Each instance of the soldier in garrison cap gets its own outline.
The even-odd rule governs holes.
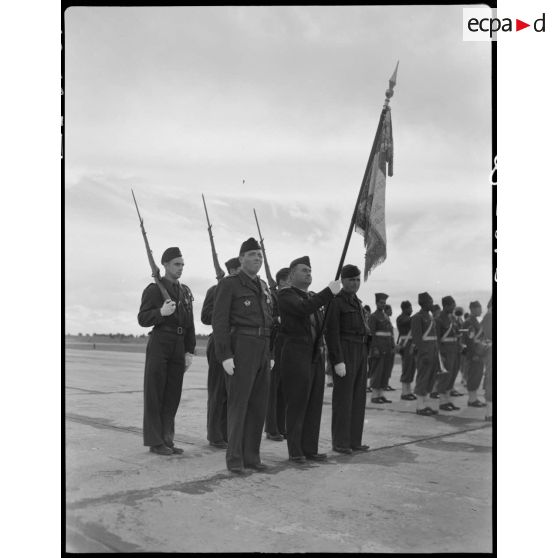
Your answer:
[[[459,369],[461,347],[460,347],[458,326],[456,318],[453,314],[456,304],[452,296],[449,295],[442,298],[442,310],[436,321],[436,330],[438,338],[440,358],[444,368],[443,373],[439,375],[436,386],[436,390],[440,397],[439,410],[451,411],[460,410],[450,401],[451,390]]]
[[[307,291],[312,281],[310,259],[305,256],[291,261],[289,280],[290,287],[278,291],[278,300],[281,325],[279,334],[282,338],[282,346],[280,358],[281,375],[286,403],[286,422],[289,459],[297,463],[302,463],[309,459],[319,461],[327,459],[326,453],[318,453],[319,434],[324,390],[324,362],[322,340],[318,338],[322,330],[322,318],[320,308],[329,302],[340,289],[339,281],[332,281],[327,288],[315,294]],[[315,344],[319,344],[320,351],[314,351]]]
[[[174,446],[174,432],[175,418],[181,398],[184,373],[191,364],[196,342],[192,308],[193,297],[189,288],[179,282],[184,266],[184,261],[178,247],[172,247],[165,250],[161,259],[165,272],[161,280],[171,299],[164,300],[159,287],[154,283],[149,284],[143,292],[138,317],[138,324],[143,327],[154,327],[150,332],[146,352],[144,379],[144,402],[143,435],[144,445],[149,446],[151,452],[161,455],[183,454],[183,449]]]
[[[268,468],[260,460],[260,446],[265,417],[269,385],[270,355],[269,341],[272,322],[272,298],[267,285],[257,274],[263,264],[263,256],[260,245],[254,238],[250,238],[241,245],[239,256],[241,266],[238,275],[224,277],[216,291],[212,322],[216,358],[226,371],[227,401],[227,429],[228,445],[226,455],[226,466],[232,473],[243,474],[246,468],[261,470]]]
[[[424,416],[438,415],[439,411],[426,405],[426,398],[433,390],[437,374],[440,367],[439,360],[435,322],[430,312],[433,306],[433,298],[426,292],[418,294],[418,302],[421,310],[413,315],[411,319],[411,329],[412,339],[417,351],[417,375],[414,393],[417,398],[417,407],[416,414]]]
[[[270,385],[265,426],[266,438],[275,441],[283,441],[286,437],[286,431],[285,402],[280,372],[280,356],[283,338],[280,334],[280,322],[277,297],[277,293],[272,291],[274,306],[273,310],[274,324],[271,337],[271,348],[274,360],[270,376]],[[277,273],[275,279],[279,290],[289,287],[288,279],[290,274],[290,268],[281,268]]]
[[[391,351],[388,355],[386,366],[388,372],[385,379],[385,384],[382,389],[382,391],[395,391],[395,389],[390,386],[389,383],[393,369],[395,357],[395,346],[394,329],[391,320],[392,313],[392,309],[390,305],[386,304],[384,308],[384,314],[386,315],[389,325],[391,333],[391,337],[390,341],[391,347]]]
[[[485,358],[485,397],[487,405],[485,417],[485,420],[492,421],[492,296],[487,305],[487,312],[483,318],[481,324],[488,349]]]
[[[208,367],[207,389],[208,393],[207,410],[207,439],[211,446],[223,449],[227,449],[227,397],[225,381],[225,373],[221,364],[216,358],[213,333],[209,335],[206,351]],[[215,295],[216,290],[220,283],[212,286],[208,289],[202,308],[201,317],[202,324],[211,325]],[[240,270],[240,258],[234,257],[225,262],[225,266],[229,275],[236,275]]]
[[[400,379],[402,386],[401,400],[416,400],[416,396],[412,393],[411,386],[414,379],[416,368],[416,360],[414,350],[414,346],[411,336],[411,325],[412,305],[410,301],[403,301],[401,304],[401,313],[396,320],[396,324],[399,335],[397,343],[398,352],[400,353],[402,362],[402,373]]]
[[[478,399],[477,392],[483,376],[484,370],[485,359],[489,349],[488,344],[485,338],[483,327],[478,319],[482,313],[482,306],[478,301],[474,301],[469,304],[470,312],[470,316],[464,324],[464,329],[468,329],[465,339],[466,345],[465,354],[465,358],[467,362],[467,376],[468,406],[473,407],[485,407],[487,404]]]
[[[371,336],[370,351],[370,386],[372,390],[371,402],[380,404],[392,402],[383,396],[383,389],[387,384],[387,379],[390,372],[391,357],[393,349],[393,342],[392,327],[390,322],[384,311],[388,295],[384,293],[375,293],[376,306],[377,308],[375,312],[371,314],[368,323]]]
[[[344,266],[341,271],[342,289],[334,298],[330,304],[326,325],[326,339],[329,358],[334,368],[332,402],[332,439],[333,451],[349,454],[353,451],[367,451],[370,446],[362,444],[362,437],[365,413],[369,331],[361,301],[356,295],[361,283],[361,273],[358,267],[349,264]]]

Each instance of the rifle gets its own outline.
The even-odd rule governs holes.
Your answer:
[[[204,195],[202,193],[202,198],[207,221],[208,225],[208,230],[211,247],[214,267],[216,274],[216,278],[219,282],[225,276],[225,272],[222,269],[219,264],[218,258],[215,247],[212,231],[212,226],[210,222],[205,201]]]
[[[152,272],[152,276],[155,282],[159,288],[163,297],[165,301],[171,298],[168,293],[161,281],[160,271],[155,262],[150,248],[145,229],[143,224],[143,220],[140,214],[133,190],[131,189],[134,202],[138,215],[140,222],[140,226],[142,233],[147,253],[148,259]]]
[[[273,278],[270,269],[264,245],[264,240],[263,240],[258,220],[255,208],[254,210],[253,209],[260,240],[260,243],[263,255],[265,270],[267,279],[271,290],[276,291],[277,289],[277,284]]]

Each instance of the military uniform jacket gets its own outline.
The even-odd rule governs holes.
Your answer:
[[[329,358],[334,365],[345,361],[341,342],[343,339],[356,341],[360,336],[360,342],[365,341],[367,344],[370,333],[368,326],[364,317],[364,311],[362,307],[362,303],[358,297],[343,290],[341,290],[334,298],[330,305],[326,326],[326,332],[325,336],[328,350]]]
[[[429,311],[421,309],[421,310],[413,315],[411,319],[411,329],[412,339],[419,352],[433,346],[437,346],[436,340],[437,336],[435,323],[433,318]],[[424,340],[423,337],[429,338],[429,340]]]
[[[468,332],[465,336],[466,350],[466,356],[475,358],[474,357],[484,356],[486,352],[487,346],[483,328],[481,324],[476,317],[472,316],[465,321],[463,328],[468,330]]]
[[[320,308],[333,298],[333,294],[328,286],[318,293],[313,293],[304,291],[292,286],[278,291],[278,304],[280,319],[280,327],[279,334],[286,337],[295,338],[300,342],[306,343],[312,346],[318,331],[322,329],[323,318]]]
[[[411,316],[404,313],[401,313],[396,319],[396,326],[399,334],[398,343],[402,346],[407,346],[412,342],[410,334],[411,330]]]
[[[440,347],[443,347],[447,345],[457,345],[459,342],[459,326],[456,317],[443,311],[442,311],[436,321],[436,331]]]
[[[221,362],[234,356],[231,343],[231,328],[237,327],[256,328],[266,328],[268,336],[272,323],[272,303],[271,294],[266,283],[258,277],[253,281],[243,270],[237,275],[223,278],[216,289],[212,320],[213,333],[217,360]]]
[[[216,290],[218,285],[212,285],[208,290],[205,297],[202,308],[201,315],[201,320],[204,325],[211,325],[215,295]]]
[[[161,280],[167,291],[170,297],[176,304],[176,308],[172,315],[166,316],[161,316],[160,309],[164,302],[162,293],[156,284],[152,283],[146,287],[142,295],[141,305],[138,315],[138,324],[143,327],[148,327],[152,326],[156,329],[164,326],[176,329],[181,326],[184,330],[184,342],[185,352],[194,353],[196,343],[192,304],[193,300],[193,296],[190,290],[186,285],[179,283],[172,283],[164,277]]]
[[[368,323],[371,336],[372,335],[370,347],[372,348],[380,348],[393,347],[393,327],[387,315],[381,310],[378,309],[371,314]],[[389,336],[382,334],[384,333],[389,333]],[[382,335],[376,335],[379,331]]]

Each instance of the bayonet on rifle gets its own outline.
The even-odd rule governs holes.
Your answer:
[[[225,275],[225,273],[219,264],[218,257],[216,252],[215,245],[212,232],[212,226],[210,222],[206,205],[204,196],[202,193],[202,199],[203,201],[206,218],[208,225],[208,230],[211,247],[214,267],[216,274],[216,278],[219,282]]]
[[[254,208],[254,214],[257,226],[260,242],[264,260],[265,271],[269,286],[273,291],[277,290],[277,284],[274,279],[271,273],[268,261],[260,228],[256,212]]]
[[[159,288],[163,297],[165,301],[171,298],[169,295],[161,280],[160,271],[158,267],[155,263],[152,252],[150,248],[145,229],[143,223],[143,219],[140,214],[133,190],[131,189],[134,202],[138,215],[140,222],[140,226],[142,233],[146,249],[149,262],[152,272],[152,276],[155,282]]]

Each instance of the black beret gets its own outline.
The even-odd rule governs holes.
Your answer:
[[[361,272],[357,266],[350,264],[348,264],[343,266],[341,273],[341,277],[342,279],[347,278],[353,278],[358,276],[362,273]]]
[[[370,306],[369,305],[365,305],[363,306],[364,310],[366,310],[370,312],[371,310]]]
[[[448,296],[444,296],[441,301],[443,306],[448,306],[452,304],[455,304],[455,301],[453,297],[449,295]]]
[[[239,256],[243,255],[246,252],[256,250],[261,250],[261,248],[258,242],[252,237],[242,243],[241,248],[240,246]]]
[[[298,264],[302,264],[311,267],[310,260],[308,256],[304,256],[293,260],[290,264],[290,269],[292,269]]]
[[[285,280],[289,276],[290,270],[289,268],[281,268],[276,274],[275,278],[277,283],[281,282],[279,281],[281,280]]]
[[[225,262],[225,266],[226,266],[228,272],[241,266],[241,264],[239,258],[235,257],[234,257]]]
[[[177,247],[170,247],[165,250],[161,258],[161,263],[164,264],[170,261],[175,258],[180,257],[182,257],[182,255],[179,248]]]
[[[470,302],[469,307],[471,309],[476,307],[477,308],[482,308],[482,307],[479,301],[472,301],[474,302]]]
[[[388,300],[386,299],[390,296],[384,293],[375,293],[375,299],[376,303],[380,301],[381,300]]]
[[[433,300],[431,296],[430,296],[428,292],[422,292],[424,293],[419,293],[418,298],[418,302],[420,306],[429,302],[433,302]]]
[[[406,300],[401,303],[401,309],[412,308],[412,305],[410,301]]]

